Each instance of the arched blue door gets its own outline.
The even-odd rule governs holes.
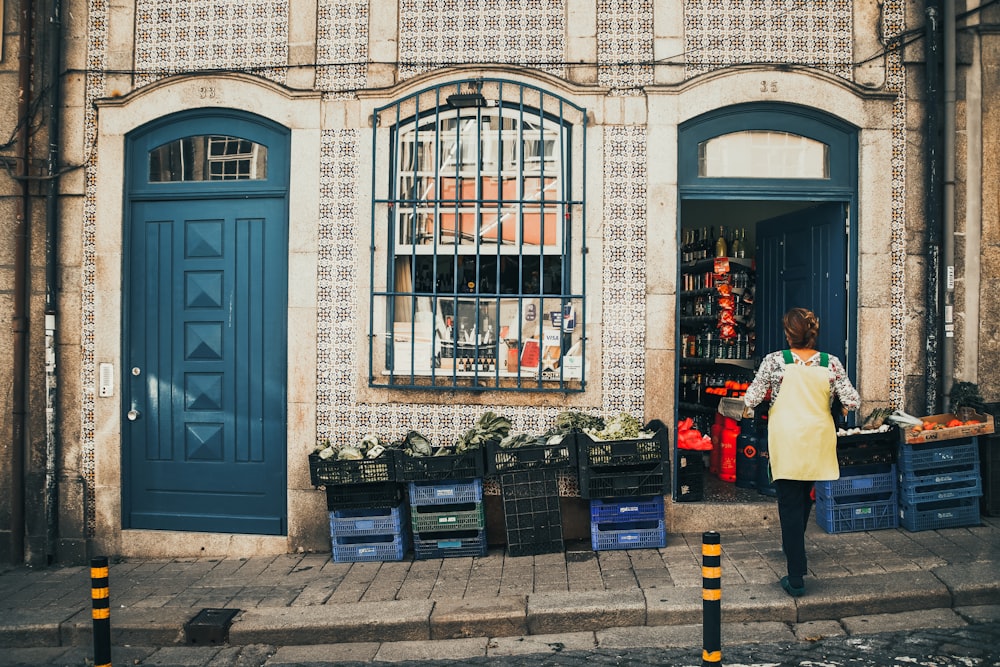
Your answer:
[[[125,236],[123,431],[123,523],[125,528],[281,535],[286,533],[286,447],[288,132],[284,128],[240,112],[217,110],[176,115],[135,131],[127,140],[128,203]]]
[[[676,395],[682,396],[680,378],[704,372],[728,377],[734,367],[749,380],[748,370],[765,354],[786,347],[781,321],[788,308],[799,306],[814,310],[821,321],[819,347],[839,357],[854,377],[857,327],[857,270],[857,212],[858,129],[820,110],[782,103],[752,103],[718,109],[680,124],[678,139],[678,174],[680,202],[677,231],[706,224],[741,228],[747,257],[753,257],[756,285],[740,295],[744,305],[749,295],[753,315],[743,314],[747,335],[755,336],[754,359],[679,359]],[[678,403],[678,416],[703,417],[716,411],[713,403],[702,404],[697,374],[695,405]],[[678,350],[683,350],[680,338],[686,320],[678,315]],[[674,470],[674,488],[678,490],[678,470]]]
[[[681,200],[727,200],[800,202],[802,210],[756,224],[757,249],[757,350],[761,354],[781,348],[785,343],[779,320],[787,308],[799,305],[814,310],[820,318],[823,349],[840,356],[852,377],[855,371],[853,355],[856,348],[856,282],[848,279],[856,273],[857,128],[820,111],[788,104],[743,104],[714,111],[684,123],[679,128],[679,182]],[[786,135],[813,143],[824,169],[797,175],[794,168],[775,170],[783,176],[771,177],[759,172],[736,177],[706,171],[707,145],[715,138],[755,132]]]

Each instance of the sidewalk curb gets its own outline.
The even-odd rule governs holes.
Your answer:
[[[264,607],[244,610],[237,615],[229,631],[228,644],[305,645],[547,635],[579,631],[608,632],[621,627],[671,628],[701,624],[700,587],[677,589],[648,589],[644,591],[601,591],[534,595],[470,600],[365,602],[296,607]],[[995,563],[981,563],[982,567],[960,573],[961,568],[940,568],[943,577],[953,579],[956,593],[930,572],[910,572],[811,582],[806,597],[790,599],[775,586],[745,585],[723,590],[723,623],[764,623],[793,624],[886,614],[989,604],[997,599],[1000,582],[985,576],[989,570],[995,575]],[[0,622],[0,647],[85,646],[93,642],[90,609],[82,609],[71,615],[55,612],[27,612]],[[112,644],[117,645],[185,645],[184,624],[199,611],[189,608],[147,608],[112,609]]]

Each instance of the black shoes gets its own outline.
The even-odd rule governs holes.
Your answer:
[[[806,590],[804,584],[800,578],[798,587],[791,582],[788,576],[781,577],[780,584],[787,594],[793,597],[800,597],[804,595]]]

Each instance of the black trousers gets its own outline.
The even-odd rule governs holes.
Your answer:
[[[808,523],[813,502],[810,495],[813,485],[812,481],[786,480],[774,480],[782,539],[782,546],[786,559],[788,577],[804,577],[807,572],[807,561],[804,536]]]

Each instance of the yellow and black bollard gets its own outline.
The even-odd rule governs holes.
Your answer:
[[[721,541],[719,532],[710,531],[704,533],[702,550],[703,596],[703,667],[714,667],[722,664],[721,639]]]
[[[93,625],[94,653],[94,667],[111,667],[110,610],[109,585],[109,566],[107,557],[99,557],[91,560],[92,613]]]

